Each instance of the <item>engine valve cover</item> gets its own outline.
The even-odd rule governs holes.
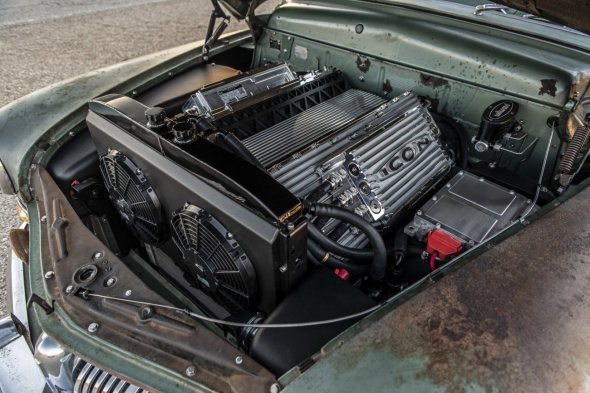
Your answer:
[[[371,221],[390,219],[440,180],[453,164],[452,160],[448,157],[439,140],[440,131],[426,109],[415,94],[408,92],[387,102],[381,101],[377,106],[353,122],[346,125],[333,134],[306,147],[282,162],[274,164],[270,169],[273,176],[296,195],[302,198],[326,181],[331,184],[329,195],[321,202],[332,203],[347,207]],[[326,119],[332,117],[332,113],[341,110],[336,106],[327,105],[323,108]],[[299,124],[296,118],[293,123]],[[348,245],[356,245],[347,241]]]

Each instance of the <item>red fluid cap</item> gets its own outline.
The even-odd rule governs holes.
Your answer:
[[[345,269],[341,268],[338,268],[334,270],[334,273],[342,279],[346,281],[350,278],[350,276],[349,272]]]
[[[437,229],[429,233],[427,240],[427,252],[431,254],[436,253],[440,260],[444,261],[450,258],[449,257],[459,253],[461,251],[463,243],[458,239],[451,235],[439,229]]]

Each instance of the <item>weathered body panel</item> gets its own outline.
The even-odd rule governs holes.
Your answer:
[[[360,323],[366,329],[352,337],[341,336],[332,343],[314,366],[288,386],[285,392],[313,391],[332,392],[512,392],[586,392],[590,383],[590,354],[587,344],[590,340],[590,304],[587,293],[590,277],[590,211],[588,207],[589,190],[585,190],[553,211],[549,212],[522,231],[442,279],[373,324],[369,324],[371,317]]]

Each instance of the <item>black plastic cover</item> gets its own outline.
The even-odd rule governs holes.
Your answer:
[[[306,322],[335,318],[356,313],[373,307],[376,303],[359,290],[328,269],[312,270],[300,283],[278,306],[264,322],[269,323],[283,323]],[[261,329],[256,333],[250,348],[250,355],[277,376],[284,374],[288,370],[304,361],[320,350],[323,345],[360,319],[360,318],[337,323],[313,327],[277,329]]]

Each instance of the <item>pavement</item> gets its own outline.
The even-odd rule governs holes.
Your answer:
[[[26,94],[48,85],[89,71],[136,57],[204,38],[211,9],[210,1],[206,0],[94,0],[90,2],[86,0],[1,0],[0,5],[0,51],[2,58],[0,65],[0,84],[3,88],[3,93],[0,97],[0,107]],[[8,231],[19,224],[15,214],[16,199],[12,196],[0,195],[0,316],[7,312],[6,301],[7,266],[10,253],[8,245]],[[228,31],[246,28],[246,24],[232,21]],[[263,6],[262,10],[271,10],[278,2],[272,1]]]

